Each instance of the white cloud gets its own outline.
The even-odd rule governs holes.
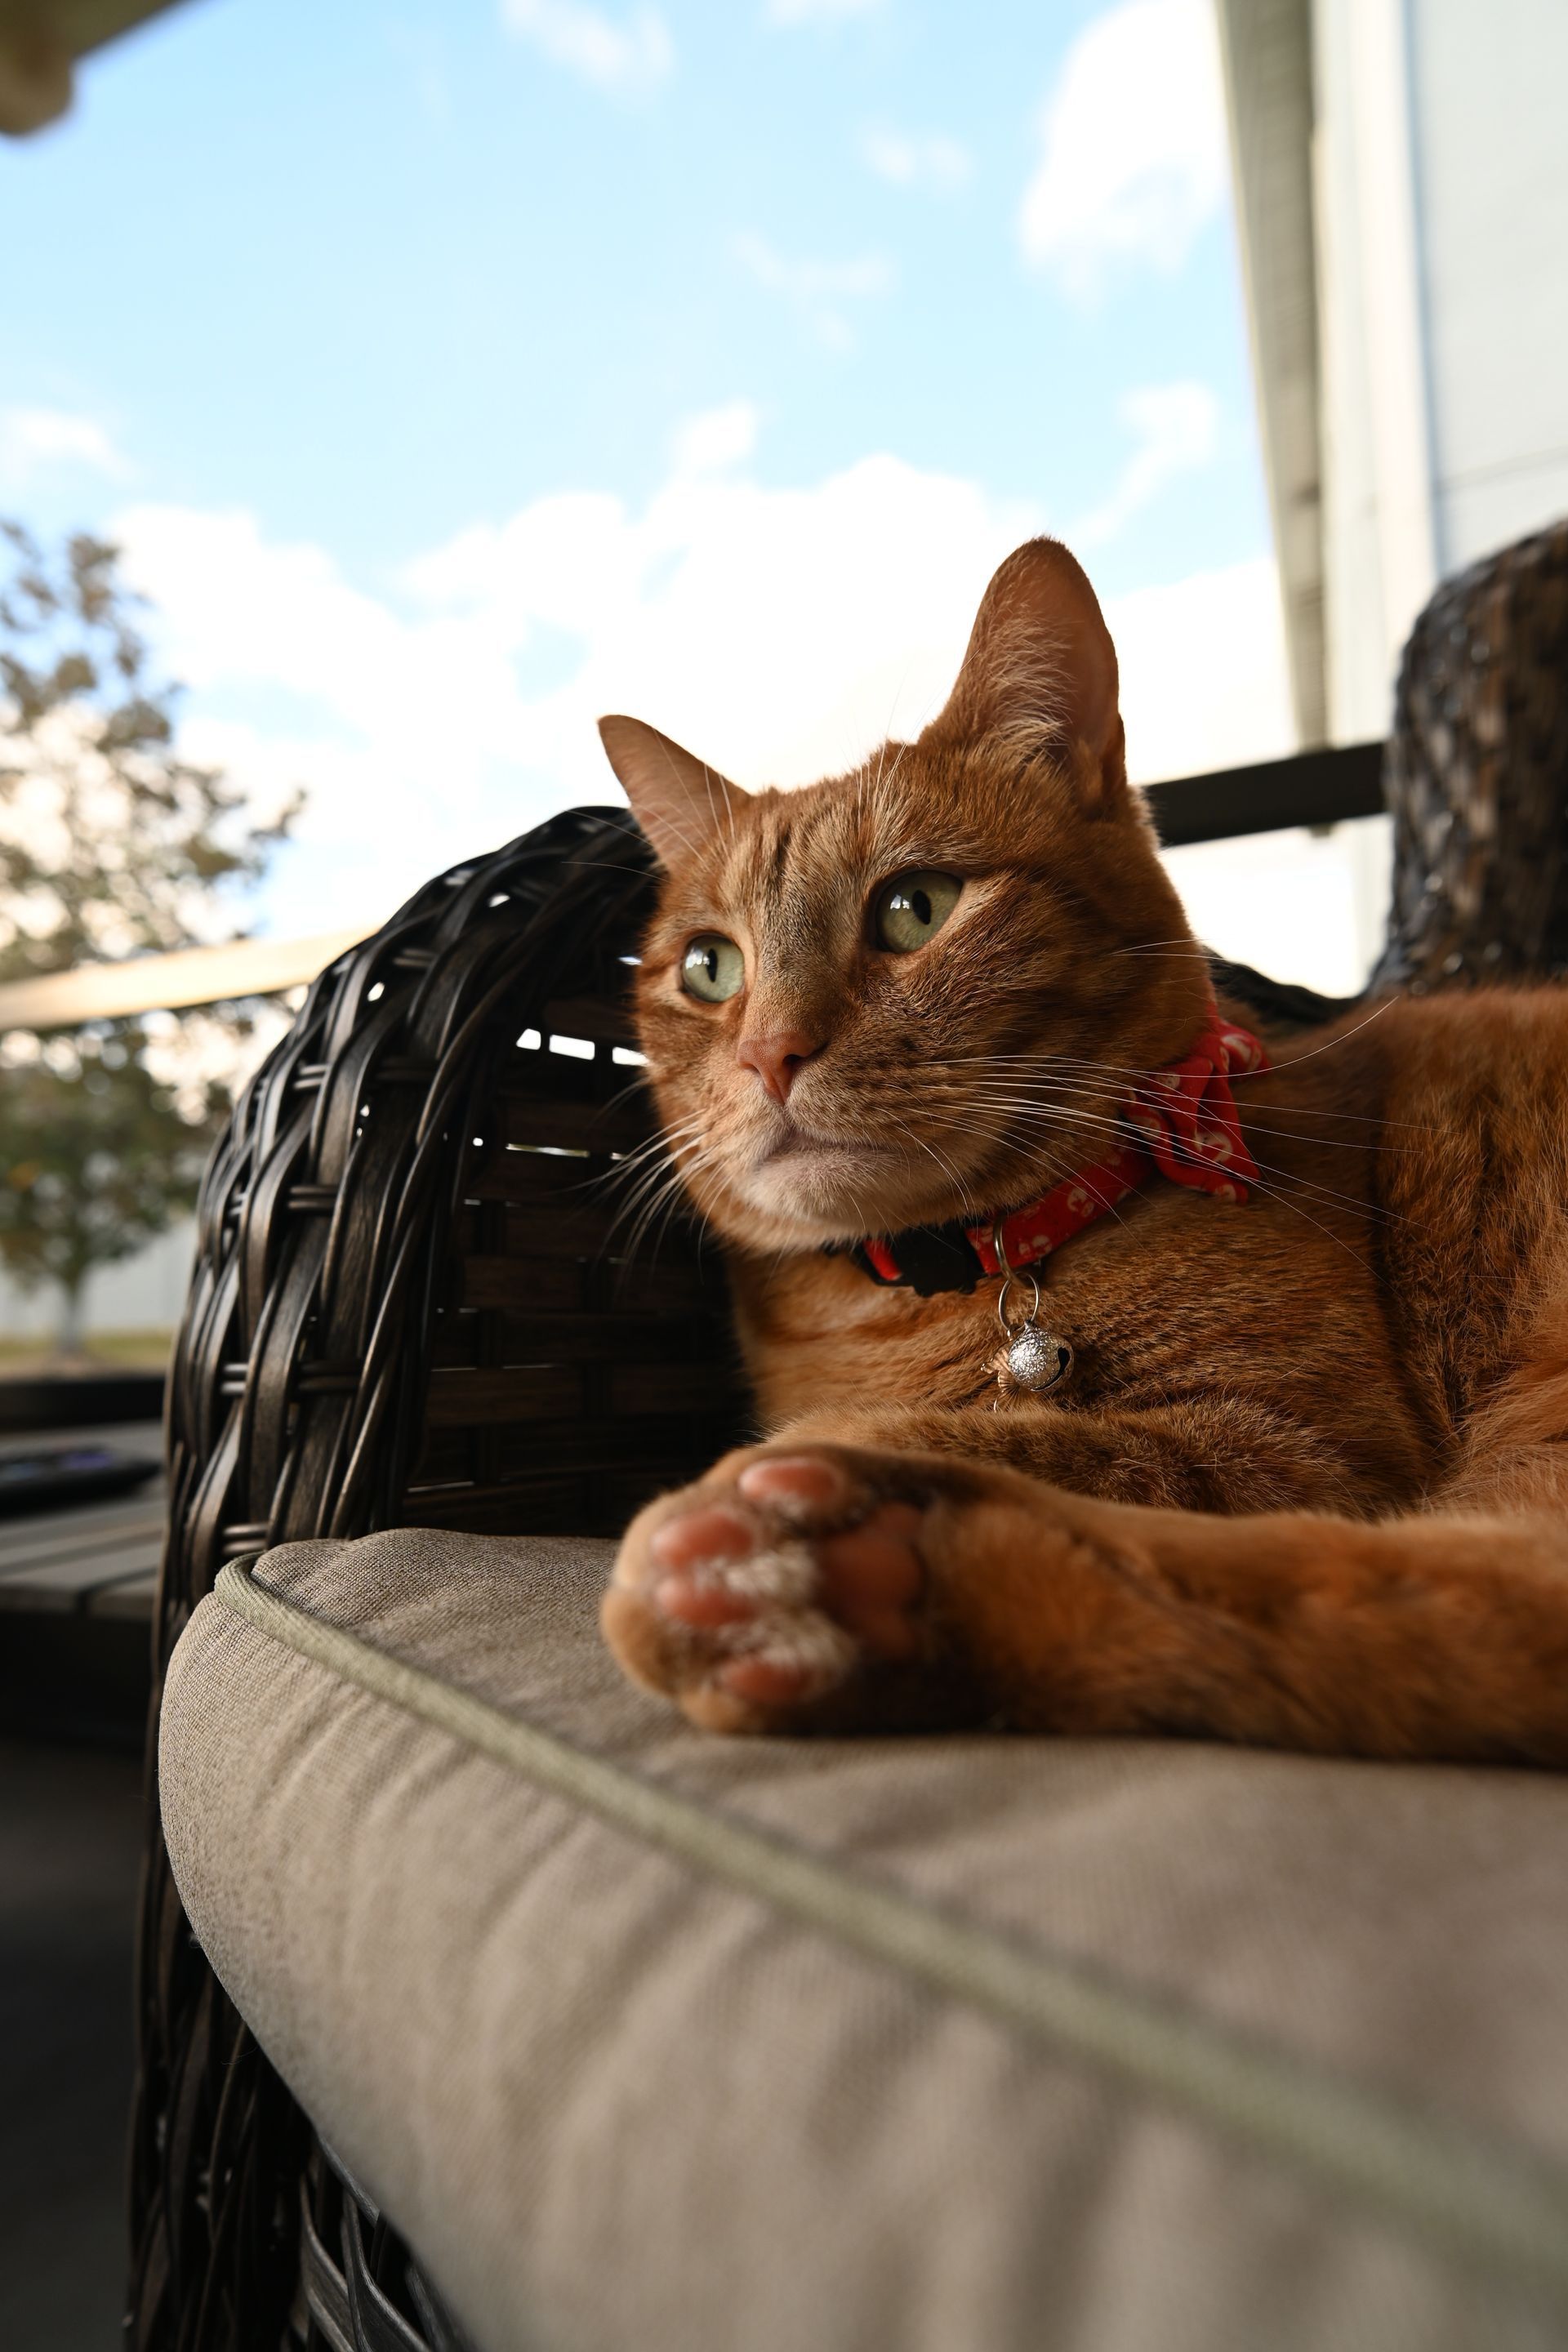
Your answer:
[[[1197,382],[1179,382],[1173,384],[1131,391],[1118,401],[1118,415],[1134,436],[1135,445],[1106,501],[1071,525],[1068,535],[1075,545],[1092,546],[1112,538],[1173,478],[1206,465],[1214,455],[1217,438],[1218,404],[1211,389]]]
[[[595,493],[541,498],[500,525],[471,528],[414,562],[384,595],[352,586],[319,547],[268,541],[249,517],[144,505],[117,519],[132,572],[163,614],[163,656],[190,683],[188,751],[223,763],[261,798],[302,781],[312,793],[276,924],[297,934],[384,911],[440,866],[535,824],[558,806],[617,798],[593,724],[605,709],[642,715],[747,784],[802,782],[850,763],[888,733],[914,734],[946,698],[984,581],[1009,548],[1049,519],[965,481],[876,454],[804,488],[763,488],[746,469],[742,403],[687,425],[669,478],[640,509]],[[1267,755],[1289,746],[1289,700],[1272,564],[1265,560],[1111,602],[1134,773],[1146,778]]]
[[[699,415],[683,425],[675,436],[672,449],[673,473],[683,479],[729,470],[753,454],[760,421],[755,404],[740,399]]]
[[[872,125],[864,132],[860,147],[866,163],[877,175],[893,184],[948,194],[964,184],[971,173],[972,163],[968,151],[955,139],[943,133],[903,133],[887,127]]]
[[[868,13],[880,5],[883,0],[767,0],[765,14],[769,21],[779,26],[791,26],[810,21],[831,21]]]
[[[0,411],[0,483],[8,492],[23,488],[45,470],[55,467],[83,468],[123,479],[132,470],[105,431],[96,422],[80,415],[42,407],[12,406]]]
[[[760,236],[742,231],[730,240],[733,256],[760,286],[781,296],[797,312],[822,341],[844,349],[853,341],[853,331],[842,305],[887,293],[894,283],[894,268],[886,257],[872,254],[838,263],[785,257]]]
[[[1199,230],[1223,206],[1228,182],[1228,152],[1213,0],[1124,0],[1091,22],[1074,43],[1041,114],[1042,156],[1023,199],[1018,228],[1027,261],[1052,273],[1075,298],[1093,295],[1119,262],[1143,262],[1170,272],[1180,266]]]
[[[512,33],[535,44],[548,58],[602,89],[631,95],[643,94],[666,78],[673,66],[673,43],[663,16],[642,0],[619,19],[584,0],[501,0],[502,21]]]

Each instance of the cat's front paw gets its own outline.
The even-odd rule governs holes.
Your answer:
[[[660,1500],[640,1514],[625,1538],[603,1610],[604,1633],[619,1662],[635,1679],[678,1700],[692,1722],[719,1730],[790,1729],[925,1712],[911,1702],[934,1650],[922,1611],[929,1573],[920,1548],[924,1514],[919,1504],[889,1493],[875,1457],[814,1444],[784,1445],[731,1457],[699,1485]]]

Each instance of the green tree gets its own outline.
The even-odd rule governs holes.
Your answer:
[[[241,937],[234,919],[237,898],[258,881],[300,805],[297,795],[271,824],[257,824],[222,774],[180,758],[175,742],[175,688],[154,678],[137,623],[142,602],[124,583],[114,546],[84,533],[47,553],[19,524],[0,520],[0,984],[91,962]],[[79,1348],[82,1290],[92,1269],[134,1254],[191,1207],[207,1147],[231,1100],[226,1076],[253,1024],[252,1009],[234,1004],[204,1017],[200,1055],[183,1052],[172,1024],[147,1016],[46,1035],[13,1031],[0,1037],[0,1262],[26,1289],[51,1283],[62,1293],[61,1348]]]

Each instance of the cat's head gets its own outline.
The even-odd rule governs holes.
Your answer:
[[[693,1200],[720,1230],[752,1248],[799,1249],[1014,1207],[1097,1157],[1131,1076],[1178,1055],[1201,1026],[1209,985],[1140,802],[1127,783],[1115,653],[1089,582],[1064,547],[1042,538],[1017,549],[989,583],[949,703],[914,743],[888,742],[852,772],[801,790],[746,793],[651,727],[622,716],[600,722],[607,755],[665,871],[637,983],[640,1037],[670,1150]]]

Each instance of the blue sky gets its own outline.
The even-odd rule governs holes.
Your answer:
[[[74,116],[35,141],[0,146],[7,329],[0,351],[0,507],[40,527],[110,526],[159,608],[166,659],[187,683],[190,742],[268,794],[301,781],[312,808],[261,909],[268,928],[302,929],[383,911],[426,874],[572,800],[616,796],[591,735],[596,709],[630,706],[751,782],[799,781],[937,707],[989,568],[1028,529],[1061,530],[1086,558],[1120,635],[1134,770],[1146,777],[1288,748],[1289,730],[1207,0],[195,0],[89,64]]]

